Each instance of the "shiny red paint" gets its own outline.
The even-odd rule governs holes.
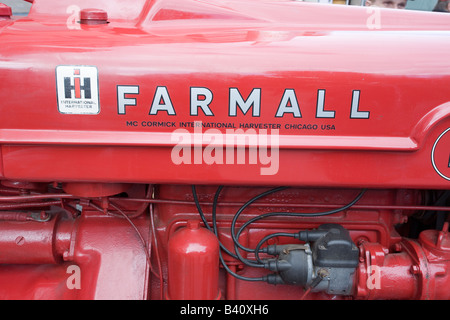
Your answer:
[[[448,264],[450,254],[448,226],[448,221],[442,231],[432,230],[423,231],[418,241],[406,240],[400,244],[398,252],[388,254],[386,249],[376,244],[361,245],[362,255],[359,270],[359,281],[356,295],[361,298],[368,299],[415,299],[432,300],[437,299],[450,300],[450,292],[446,287],[449,281]]]
[[[219,283],[219,243],[214,234],[200,225],[200,221],[193,220],[189,220],[186,226],[172,234],[168,243],[168,255],[167,259],[168,267],[168,283],[167,298],[175,300],[212,300],[220,298]]]
[[[0,298],[4,300],[22,300],[97,299],[130,299],[135,300],[146,299],[148,294],[147,288],[148,272],[145,251],[141,242],[134,232],[130,232],[130,226],[125,219],[113,219],[103,214],[87,213],[75,220],[55,216],[48,222],[2,222],[2,236],[0,240],[2,251],[5,255],[0,266]],[[141,217],[132,221],[141,231],[145,239],[149,233],[143,231],[148,229],[148,218]],[[23,243],[17,242],[17,237],[23,237]],[[56,224],[57,228],[50,230]]]
[[[271,184],[394,187],[445,187],[448,182],[437,174],[430,161],[431,146],[446,128],[448,72],[437,53],[446,51],[447,17],[430,13],[381,11],[382,30],[367,30],[368,13],[365,8],[277,2],[256,5],[252,2],[230,2],[226,8],[214,3],[167,1],[113,5],[110,1],[96,2],[97,8],[107,11],[109,24],[99,26],[80,26],[64,11],[70,4],[84,9],[84,2],[39,2],[34,3],[30,15],[2,31],[2,51],[1,80],[7,90],[0,91],[0,100],[11,106],[3,109],[0,137],[5,178],[23,180],[44,180],[49,177],[61,181],[101,181],[201,183]],[[223,123],[279,124],[279,167],[276,175],[260,176],[260,165],[246,166],[213,164],[209,166],[177,165],[169,161],[174,141],[170,138],[175,128],[147,128],[139,124],[154,121],[178,123],[195,121]],[[55,68],[60,65],[90,65],[97,66],[100,95],[100,114],[90,116],[61,114],[56,105]],[[239,113],[236,117],[228,117],[229,90],[236,86],[245,98],[253,88],[261,88],[261,113],[259,117]],[[189,91],[192,86],[208,87],[213,93],[212,109],[215,117],[189,115]],[[175,110],[175,117],[161,111],[157,116],[148,115],[157,85],[166,87]],[[286,88],[294,88],[303,118],[294,118],[290,113],[279,119],[275,115]],[[117,85],[138,85],[139,95],[128,95],[137,100],[136,106],[128,106],[126,115],[117,115]],[[326,89],[325,110],[335,110],[335,119],[315,118],[318,89]],[[353,90],[360,90],[360,110],[370,112],[370,119],[349,119]],[[315,124],[318,130],[285,129],[297,124]],[[392,181],[390,171],[402,176],[401,181]],[[366,175],[347,175],[348,168]],[[137,121],[139,127],[127,126],[127,121]],[[333,163],[333,167],[323,169],[323,161]],[[322,126],[333,125],[335,130],[320,130]],[[16,160],[16,153],[21,153],[20,166]],[[202,179],[205,169],[209,180]],[[135,156],[142,160],[135,164]]]
[[[0,18],[0,290],[0,299],[281,299],[449,299],[450,269],[448,222],[449,203],[444,201],[450,178],[450,104],[448,94],[450,66],[441,53],[450,51],[450,15],[402,10],[369,10],[363,7],[325,5],[288,1],[104,0],[36,0],[28,17]],[[201,225],[191,223],[200,219],[190,185],[197,185],[199,200],[208,221],[212,222],[212,206],[217,186],[225,186],[217,205],[218,238],[228,249],[234,248],[230,233],[232,217],[242,205],[271,186],[287,186],[291,188],[259,200],[246,208],[237,225],[261,214],[279,211],[312,213],[340,207],[350,202],[362,188],[369,188],[362,199],[348,210],[323,217],[281,217],[259,220],[241,234],[241,241],[253,249],[263,237],[276,232],[295,232],[314,229],[325,223],[337,223],[346,228],[361,252],[351,294],[343,296],[312,292],[297,286],[241,281],[230,275],[219,263],[217,239]],[[255,151],[245,140],[231,142],[233,163],[208,162],[207,150],[226,151],[225,146],[213,137],[256,138],[260,149],[266,134],[276,142],[270,146],[273,171],[267,172],[267,161],[249,162]],[[261,276],[268,271],[249,267],[225,253],[224,260],[232,271],[244,276]],[[174,161],[176,147],[188,147],[190,163]],[[77,101],[91,102],[86,108],[70,105],[72,91]],[[269,240],[273,243],[292,243],[292,239],[280,237]],[[245,163],[237,163],[239,150],[245,150]],[[190,139],[180,144],[175,133],[183,134]],[[1,6],[0,16],[9,16],[8,8]],[[198,120],[207,127],[194,126]],[[195,244],[203,250],[190,250]],[[253,253],[242,253],[251,260]]]

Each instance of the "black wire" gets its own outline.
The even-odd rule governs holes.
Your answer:
[[[243,263],[248,266],[260,268],[262,268],[265,266],[250,260],[249,260],[245,258],[240,254],[239,250],[235,250],[235,254],[232,253],[227,249],[223,246],[225,252],[227,253],[236,259],[238,259]],[[218,237],[216,222],[216,210],[217,206],[218,198],[222,189],[223,189],[223,186],[219,186],[216,192],[213,203],[212,218],[214,231],[217,237]]]
[[[233,219],[231,226],[231,234],[236,248],[236,246],[245,251],[250,252],[254,252],[254,250],[252,249],[247,248],[239,243],[238,237],[236,236],[235,229],[236,222],[239,216],[242,212],[247,207],[257,200],[273,193],[287,189],[289,187],[278,187],[273,189],[272,189],[262,193],[254,197],[245,203],[236,213]]]
[[[280,216],[309,217],[313,217],[329,215],[337,213],[345,210],[349,208],[359,201],[368,189],[363,189],[358,195],[355,199],[346,205],[339,208],[322,212],[313,213],[279,212],[273,212],[260,215],[251,219],[244,223],[238,231],[236,237],[238,238],[244,229],[250,224],[256,221],[267,217],[276,216]],[[256,249],[252,250],[257,256]]]
[[[232,253],[219,241],[218,236],[216,221],[216,213],[217,201],[220,193],[224,186],[220,186],[216,192],[214,199],[213,206],[213,228],[210,227],[207,221],[199,202],[195,186],[192,184],[192,191],[195,203],[199,214],[206,228],[211,231],[215,234],[219,242],[220,248],[235,259],[239,259],[239,257]],[[219,258],[226,271],[230,274],[238,279],[246,281],[267,281],[266,276],[260,277],[252,278],[239,275],[232,271],[228,266],[224,260],[221,252],[219,249]]]
[[[213,202],[212,215],[212,220],[214,232],[215,233],[217,237],[218,235],[217,225],[216,216],[216,212],[218,200],[220,194],[223,188],[223,186],[219,186],[215,194]]]
[[[291,237],[296,238],[294,237],[298,234],[294,233],[290,233],[278,232],[280,233],[276,233],[270,234],[264,237],[257,245],[255,249],[255,255],[256,259],[259,263],[264,264],[264,262],[260,259],[259,255],[260,247],[268,240],[272,238],[280,236],[287,237]]]
[[[254,197],[248,201],[238,210],[233,219],[231,226],[231,233],[235,247],[235,252],[238,257],[240,261],[249,266],[260,268],[265,268],[264,264],[257,261],[253,261],[246,259],[240,254],[239,249],[240,248],[245,251],[250,252],[254,252],[254,250],[247,248],[239,243],[238,237],[235,236],[235,225],[237,220],[239,216],[245,208],[257,200],[263,197],[276,192],[286,189],[288,187],[279,187],[272,189],[262,193]]]
[[[223,187],[219,187],[216,193],[215,199],[215,203],[213,203],[213,228],[210,227],[205,216],[203,211],[200,205],[196,190],[196,188],[193,184],[192,189],[192,191],[195,203],[199,214],[206,228],[210,231],[214,233],[219,241],[219,244],[222,249],[228,254],[236,259],[238,259],[238,257],[231,252],[222,244],[218,238],[218,234],[217,229],[215,218],[215,213],[217,204],[216,202],[219,195]]]
[[[255,278],[245,277],[237,274],[230,269],[224,260],[221,252],[219,250],[219,257],[222,264],[223,265],[227,272],[238,279],[246,281],[267,281],[267,277],[264,276]]]
[[[236,234],[235,231],[235,225],[240,214],[250,205],[257,200],[273,193],[287,189],[289,187],[278,187],[264,192],[254,197],[245,203],[236,213],[232,221],[231,228],[231,233],[235,247],[235,255],[231,252],[219,241],[220,248],[235,259],[238,259],[245,264],[254,267],[264,267],[264,263],[259,257],[259,251],[264,242],[271,238],[278,236],[285,236],[294,237],[295,234],[285,233],[277,233],[271,234],[265,237],[260,241],[255,249],[247,248],[239,243],[238,239],[243,230],[250,224],[261,219],[272,216],[290,216],[313,217],[329,215],[343,211],[349,208],[359,201],[366,191],[368,189],[363,189],[354,200],[346,205],[336,209],[315,213],[308,213],[274,212],[263,214],[253,218],[244,223]],[[192,189],[193,196],[200,216],[206,228],[214,233],[218,239],[216,213],[218,198],[224,186],[219,186],[215,194],[213,203],[212,218],[213,228],[210,227],[207,221],[199,202],[195,186],[193,184]],[[219,257],[222,264],[228,273],[240,280],[251,281],[267,281],[268,277],[266,276],[256,278],[252,278],[241,276],[232,271],[227,265],[224,260],[221,252],[219,249]],[[239,252],[239,248],[248,252],[254,252],[256,257],[257,261],[253,261],[243,258]]]

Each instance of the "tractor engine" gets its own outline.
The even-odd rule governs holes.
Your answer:
[[[13,16],[9,7],[0,5],[0,299],[83,300],[97,299],[164,300],[450,300],[450,94],[450,64],[440,53],[450,51],[450,16],[439,13],[308,3],[294,1],[214,0],[59,0],[34,0],[28,16]]]

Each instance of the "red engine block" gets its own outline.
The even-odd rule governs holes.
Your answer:
[[[323,216],[275,216],[257,220],[246,227],[239,237],[240,243],[254,249],[260,240],[270,234],[314,230],[326,223],[339,224],[349,231],[352,240],[358,248],[358,264],[353,275],[351,293],[335,295],[289,284],[275,285],[259,281],[246,281],[229,274],[219,261],[219,245],[214,233],[206,229],[196,206],[196,200],[209,226],[213,226],[213,205],[216,209],[215,221],[220,241],[229,251],[234,252],[233,240],[230,234],[234,215],[249,200],[271,188],[225,187],[215,200],[216,186],[196,186],[196,198],[189,186],[165,185],[135,185],[93,184],[88,187],[84,184],[50,185],[46,193],[44,184],[14,184],[5,182],[1,198],[2,215],[0,238],[0,298],[5,299],[222,299],[233,300],[256,299],[449,299],[450,240],[447,220],[441,230],[414,231],[414,221],[429,216],[431,211],[448,209],[428,203],[437,195],[415,190],[369,190],[352,206],[339,212]],[[307,215],[337,209],[351,202],[360,191],[356,189],[320,189],[288,188],[260,198],[244,208],[236,221],[236,231],[248,220],[271,212],[300,213]],[[223,258],[229,270],[243,277],[259,277],[269,274],[268,270],[249,266],[223,252]],[[265,245],[302,244],[300,240],[279,236],[269,239]],[[245,259],[254,261],[255,254],[240,251]],[[87,198],[85,192],[89,192],[97,196]],[[407,236],[419,233],[416,240]]]

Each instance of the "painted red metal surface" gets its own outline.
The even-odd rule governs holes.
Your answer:
[[[7,7],[0,7],[5,17],[0,20],[0,299],[281,299],[450,299],[449,203],[446,191],[449,185],[450,105],[448,94],[450,67],[441,54],[450,50],[450,15],[402,10],[368,10],[362,7],[314,4],[290,1],[142,0],[137,1],[35,0],[28,17],[10,17]],[[259,220],[243,231],[239,239],[253,249],[266,235],[316,229],[323,224],[336,223],[347,229],[360,254],[351,293],[346,296],[312,292],[298,286],[242,281],[231,275],[218,260],[218,239],[199,222],[201,209],[211,224],[216,203],[218,238],[230,251],[235,247],[230,231],[234,215],[248,200],[268,190],[270,185],[291,187],[260,199],[246,208],[236,225],[263,214],[278,212],[312,213],[335,209],[349,203],[363,189],[368,189],[359,201],[344,211],[324,216],[276,217]],[[268,271],[250,267],[228,254],[223,254],[228,269],[244,277],[259,277]],[[277,236],[267,244],[287,244],[297,240]],[[200,204],[196,204],[191,185],[196,185]],[[219,185],[224,189],[215,203],[215,193]],[[241,252],[247,259],[256,259],[253,253]]]
[[[110,23],[99,26],[82,26],[69,19],[66,9],[72,4],[83,10],[89,2],[39,1],[34,3],[29,17],[2,31],[2,53],[1,80],[7,90],[0,91],[0,99],[15,107],[4,107],[0,135],[2,145],[3,177],[16,180],[101,181],[251,184],[270,184],[399,187],[445,187],[448,181],[437,173],[431,160],[433,144],[447,128],[448,100],[445,94],[449,71],[439,57],[438,52],[447,51],[448,17],[424,12],[381,12],[382,29],[369,30],[367,26],[368,13],[365,8],[336,6],[328,7],[290,2],[259,3],[256,10],[254,2],[229,2],[227,7],[211,2],[184,1],[182,7],[175,1],[121,3],[116,5],[109,1],[96,2],[97,9],[106,11]],[[238,129],[243,125],[252,124],[257,134],[267,129],[267,134],[279,134],[279,164],[272,170],[277,174],[261,175],[262,164],[249,164],[244,171],[242,165],[216,162],[210,165],[174,164],[170,159],[174,142],[173,131],[179,129],[194,133],[195,129],[189,127],[195,120],[207,125],[228,124]],[[98,70],[99,112],[91,115],[69,114],[58,112],[55,68],[65,65],[95,66]],[[253,117],[254,108],[245,114],[238,108],[236,116],[230,116],[230,91],[235,87],[245,100],[254,89],[260,89],[260,111]],[[191,87],[207,88],[214,95],[210,107],[213,116],[207,116],[199,107],[194,117],[189,107]],[[158,88],[166,88],[174,113],[162,110],[149,115]],[[294,90],[300,113],[287,112],[276,116],[287,89]],[[118,111],[118,86],[139,86],[139,93],[123,95],[136,101]],[[317,116],[318,90],[325,90],[324,104],[325,118]],[[351,118],[352,103],[359,99],[358,117]],[[207,128],[201,128],[205,138],[199,144],[208,145]],[[449,161],[436,153],[437,166]],[[364,175],[348,174],[349,168]],[[323,168],[322,162],[333,163],[331,167]],[[392,181],[394,173],[403,178]],[[15,158],[21,153],[20,166]],[[152,126],[153,122],[170,126]]]
[[[220,298],[219,283],[219,243],[214,234],[205,228],[201,227],[200,220],[190,220],[185,227],[173,234],[169,240],[168,245],[168,283],[167,298],[177,300],[212,300]]]
[[[359,269],[359,281],[356,295],[365,299],[420,299],[431,300],[435,299],[450,300],[450,292],[446,287],[449,281],[448,272],[448,263],[450,255],[448,225],[447,221],[442,231],[432,230],[423,231],[420,236],[419,241],[405,240],[399,247],[399,252],[388,254],[386,249],[376,244],[370,244],[361,246],[363,253],[361,257],[362,262]]]
[[[56,230],[48,230],[59,217],[54,217],[48,222],[2,222],[2,236],[1,240],[2,260],[0,267],[0,281],[2,285],[0,296],[1,300],[20,299],[56,300],[63,299],[147,299],[148,268],[145,250],[139,238],[130,230],[130,226],[125,219],[113,219],[102,215],[86,214],[76,220],[58,221]],[[147,237],[148,219],[134,219],[133,223],[142,230],[143,236]],[[9,225],[16,225],[12,229]]]
[[[156,186],[151,199],[145,198],[140,186],[128,191],[131,197],[109,197],[85,199],[61,193],[62,204],[68,211],[49,211],[46,215],[30,216],[26,219],[10,216],[0,223],[2,234],[0,238],[1,257],[0,278],[5,285],[0,290],[2,299],[217,299],[302,299],[304,292],[295,286],[244,282],[226,274],[223,268],[219,268],[217,240],[205,229],[186,229],[186,222],[199,219],[189,187],[173,186]],[[402,228],[417,211],[426,196],[417,191],[405,190],[372,190],[352,209],[332,216],[303,218],[274,218],[261,220],[241,235],[242,242],[253,248],[260,239],[270,233],[313,229],[324,223],[339,223],[350,231],[353,240],[360,248],[361,254],[353,297],[357,299],[448,299],[448,271],[449,265],[448,222],[441,231],[424,230],[417,241],[404,238]],[[338,207],[353,197],[357,190],[311,189],[292,189],[270,197],[247,208],[238,225],[253,217],[282,208],[288,212],[315,212],[321,209]],[[217,221],[220,239],[229,249],[233,248],[230,232],[230,217],[249,198],[265,189],[255,188],[227,187],[219,201]],[[211,199],[214,187],[199,187],[197,191],[207,219],[211,223]],[[224,256],[228,266],[242,275],[256,276],[266,273],[261,270],[246,267],[232,257]],[[308,299],[346,298],[339,296],[332,297],[319,293],[309,293]],[[270,244],[290,243],[282,237],[271,240]],[[202,250],[190,251],[191,246],[201,246]],[[71,215],[74,207],[81,211]],[[42,202],[41,207],[47,207],[46,202]],[[144,212],[140,203],[146,204]],[[57,194],[48,194],[52,199]]]

